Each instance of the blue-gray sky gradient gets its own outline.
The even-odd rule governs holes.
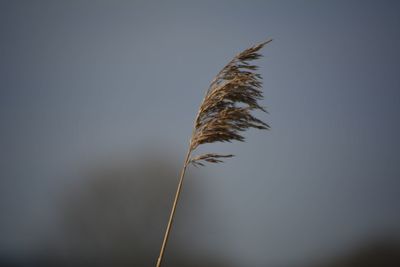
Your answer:
[[[232,152],[238,156],[223,165],[212,166],[199,170],[207,176],[201,182],[207,190],[206,213],[216,215],[223,227],[213,227],[217,232],[199,234],[193,250],[224,255],[240,266],[260,266],[265,262],[298,262],[322,255],[379,234],[400,234],[400,155],[400,128],[399,124],[400,104],[400,5],[394,1],[206,1],[196,2],[154,1],[1,1],[0,6],[0,176],[1,199],[0,208],[0,253],[29,253],[36,242],[51,229],[56,230],[54,200],[64,186],[79,182],[70,172],[92,163],[121,155],[163,150],[179,162],[184,156],[194,116],[209,82],[218,71],[234,54],[255,43],[271,37],[275,40],[262,51],[265,57],[258,62],[264,79],[265,101],[270,115],[259,114],[273,126],[271,132],[249,131],[246,143],[210,146],[213,151]],[[204,218],[199,224],[211,224],[211,220]]]

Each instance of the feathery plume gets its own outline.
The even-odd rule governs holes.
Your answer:
[[[192,156],[192,152],[198,148],[202,144],[218,142],[245,141],[242,132],[250,128],[266,130],[270,128],[268,124],[253,116],[251,112],[255,110],[266,112],[265,108],[257,102],[263,98],[261,87],[262,87],[261,75],[255,72],[259,68],[249,62],[260,58],[259,50],[273,40],[271,39],[267,41],[253,46],[236,55],[217,75],[212,81],[201,104],[194,122],[193,130],[184,164],[182,169],[178,186],[158,260],[156,266],[160,267],[166,245],[169,235],[183,183],[183,179],[188,165],[203,166],[207,163],[219,163],[224,161],[221,159],[233,157],[231,154],[225,155],[214,153],[208,153],[196,156]]]
[[[251,115],[251,111],[256,110],[267,111],[257,102],[263,98],[261,88],[262,84],[260,74],[254,72],[259,68],[249,63],[251,61],[262,57],[258,52],[263,46],[272,41],[272,39],[247,49],[235,56],[217,75],[212,82],[203,100],[196,118],[194,128],[189,147],[191,152],[202,144],[218,142],[245,141],[241,133],[249,128],[265,129],[269,129],[269,125]],[[223,161],[219,158],[227,158],[234,155],[205,154],[190,158],[189,162],[196,166],[203,166],[205,162],[218,163]]]

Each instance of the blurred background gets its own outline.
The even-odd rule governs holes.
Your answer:
[[[221,165],[209,165],[204,168],[189,168],[171,237],[166,251],[165,266],[288,266],[399,266],[400,246],[400,119],[400,4],[395,1],[60,1],[12,1],[0,0],[0,266],[154,266],[158,255],[195,114],[211,79],[235,54],[255,43],[271,38],[275,40],[262,51],[265,57],[257,62],[264,80],[265,99],[262,103],[271,113],[258,116],[272,125],[272,131],[250,131],[246,133],[247,142],[207,146],[207,152],[233,153],[238,156]]]

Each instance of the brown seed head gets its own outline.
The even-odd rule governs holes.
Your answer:
[[[260,74],[254,72],[259,68],[255,65],[250,64],[250,61],[258,59],[263,56],[257,52],[272,40],[268,40],[247,49],[235,56],[216,76],[211,83],[198,112],[195,122],[192,136],[190,142],[190,153],[202,144],[218,142],[245,141],[242,132],[250,128],[254,128],[267,130],[270,128],[268,124],[254,117],[251,113],[254,110],[266,111],[263,107],[259,105],[258,101],[263,99],[262,90],[262,83]],[[212,153],[191,157],[188,162],[196,166],[204,166],[204,162],[217,163],[222,162],[221,158],[228,158],[234,155],[223,155]]]

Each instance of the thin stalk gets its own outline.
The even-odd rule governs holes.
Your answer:
[[[163,257],[166,245],[167,244],[172,225],[175,213],[176,208],[180,195],[182,188],[183,183],[185,174],[188,164],[191,151],[190,147],[189,147],[184,163],[183,167],[181,171],[180,178],[174,200],[170,214],[169,220],[167,226],[163,241],[160,252],[157,262],[156,267],[160,267]]]

